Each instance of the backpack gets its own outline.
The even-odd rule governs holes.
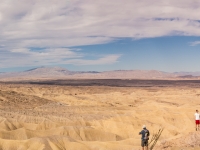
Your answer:
[[[149,139],[149,131],[146,129],[144,129],[145,134],[144,139],[144,141],[148,141]]]

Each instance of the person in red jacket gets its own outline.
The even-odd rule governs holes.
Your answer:
[[[194,113],[196,126],[196,131],[199,130],[200,118],[200,113],[199,115],[198,111],[197,109],[195,115]]]

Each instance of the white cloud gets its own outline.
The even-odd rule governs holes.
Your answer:
[[[12,52],[15,52],[16,57],[19,55],[24,56],[31,55],[31,59],[36,60],[41,63],[43,62],[47,64],[51,62],[39,59],[41,55],[44,55],[54,62],[62,62],[63,57],[60,55],[55,58],[53,57],[54,53],[51,48],[58,49],[61,47],[66,47],[84,45],[88,45],[106,43],[110,42],[120,37],[140,38],[157,37],[169,35],[179,35],[200,36],[200,21],[199,17],[200,11],[200,1],[192,0],[170,0],[166,1],[160,0],[125,0],[103,0],[99,1],[89,0],[27,0],[10,1],[6,0],[1,0],[0,11],[0,50],[5,57],[9,54],[14,57]],[[28,49],[31,47],[46,47],[46,51],[42,54],[32,52]],[[76,54],[78,58],[80,54],[72,51],[74,50],[63,50],[71,56],[75,57]],[[1,63],[5,64],[9,62],[1,61]],[[20,60],[19,65],[24,65]],[[58,53],[64,53],[61,49]],[[7,55],[5,55],[5,51],[7,51]],[[74,61],[77,62],[76,57]]]
[[[200,35],[199,11],[200,2],[193,0],[189,1],[183,0],[174,1],[174,0],[165,1],[155,0],[148,1],[144,0],[139,1],[137,0],[126,0],[126,3],[122,0],[108,0],[110,1],[103,0],[99,1],[85,0],[76,0],[72,1],[62,0],[58,1],[52,0],[48,1],[34,0],[26,0],[12,1],[2,0],[0,8],[1,20],[0,26],[1,38],[5,42],[12,46],[18,45],[23,47],[30,46],[28,47],[39,46],[46,47],[55,45],[61,47],[103,43],[109,42],[116,37],[130,37],[134,38],[153,37],[176,34],[189,35]]]

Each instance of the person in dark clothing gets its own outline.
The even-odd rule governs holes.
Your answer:
[[[147,130],[145,125],[143,125],[143,129],[140,133],[139,131],[139,135],[142,135],[141,140],[141,142],[142,150],[144,150],[144,147],[146,147],[146,150],[148,150],[148,142],[150,134],[151,133]]]

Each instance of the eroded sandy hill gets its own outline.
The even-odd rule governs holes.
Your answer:
[[[194,123],[194,111],[200,108],[200,89],[188,87],[147,87],[143,88],[137,87],[114,87],[94,86],[90,87],[72,86],[41,85],[5,84],[0,84],[0,149],[5,150],[66,150],[64,149],[73,150],[140,150],[140,137],[138,133],[141,129],[142,125],[145,124],[152,134],[158,131],[161,126],[165,128],[156,148],[157,150],[164,149],[168,150],[172,149],[176,150],[183,149],[199,149],[200,142],[200,131],[195,132]]]

